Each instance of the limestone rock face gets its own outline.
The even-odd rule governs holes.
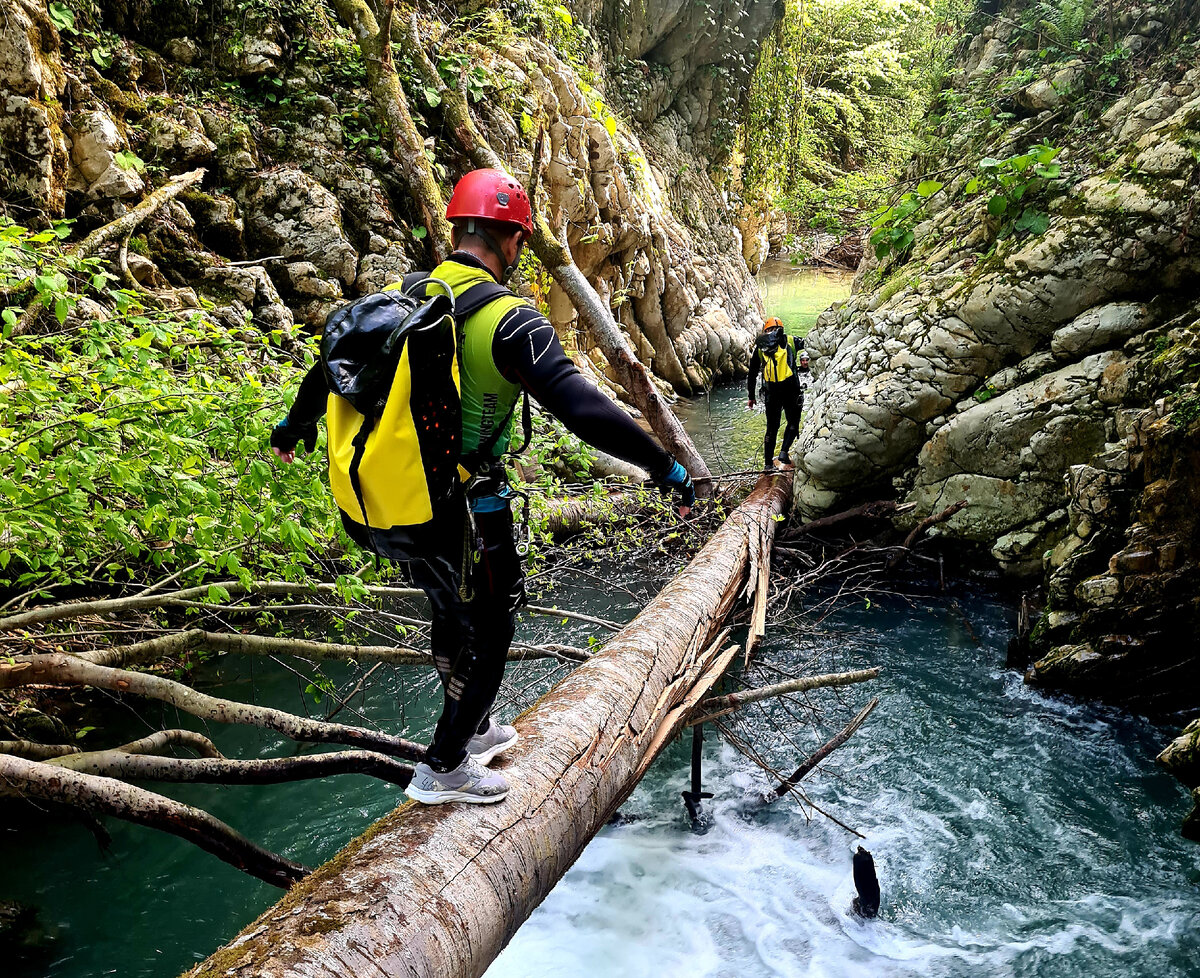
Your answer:
[[[603,298],[609,301],[634,350],[653,373],[682,394],[707,387],[719,378],[744,375],[753,337],[761,320],[761,302],[723,199],[702,167],[682,148],[673,130],[653,127],[640,134],[620,123],[597,93],[586,91],[572,71],[541,45],[519,42],[487,63],[498,76],[525,78],[549,121],[544,185],[550,200],[549,218],[554,226],[565,226],[572,255]],[[576,327],[576,313],[555,284],[548,295],[549,315],[568,345],[591,358],[600,372],[608,372],[601,352]],[[480,106],[482,126],[493,144],[518,172],[526,168],[527,142],[505,118]]]
[[[715,160],[723,159],[731,147],[738,91],[742,90],[757,60],[759,45],[780,14],[774,0],[744,0],[711,4],[664,0],[627,3],[622,0],[570,0],[569,7],[607,45],[609,58],[618,71],[625,105],[637,121],[649,126],[659,121],[679,134],[685,150]]]
[[[217,151],[217,146],[204,133],[202,120],[194,109],[187,108],[180,111],[180,119],[167,115],[156,115],[150,120],[147,144],[153,151],[156,158],[176,163],[182,167],[192,167],[210,162]]]
[[[82,228],[111,218],[164,176],[203,165],[209,175],[141,228],[156,264],[175,288],[223,289],[206,270],[232,260],[283,258],[262,264],[296,320],[317,327],[336,304],[393,282],[430,262],[430,251],[407,188],[396,180],[356,52],[346,47],[334,64],[314,50],[350,38],[332,8],[318,3],[322,26],[315,34],[301,21],[312,9],[217,0],[200,6],[183,0],[127,0],[104,6],[101,17],[112,44],[104,64],[71,60],[39,0],[14,0],[14,11],[0,20],[0,165],[11,155],[14,178],[0,166],[3,199],[35,203],[51,217],[66,213],[68,172]],[[530,119],[545,120],[548,140],[544,181],[550,218],[564,229],[572,252],[663,389],[688,392],[743,374],[763,311],[719,177],[731,145],[732,121],[762,39],[779,13],[776,0],[732,0],[712,7],[661,0],[631,7],[613,0],[574,0],[569,9],[603,43],[601,71],[585,80],[571,60],[538,36],[506,35],[502,43],[454,37],[442,10],[421,9],[429,44],[462,52],[483,75],[487,96],[471,99],[476,123],[513,173],[525,178],[532,170]],[[603,357],[555,286],[517,279],[516,284],[547,309],[568,348],[593,375],[607,372]],[[438,107],[408,89],[444,191],[468,166]],[[223,303],[227,320],[265,307],[262,296]],[[128,168],[135,155],[148,167]]]
[[[247,236],[264,252],[303,259],[347,285],[353,283],[357,274],[358,255],[343,231],[340,206],[334,195],[314,179],[300,170],[288,168],[265,173],[246,181],[239,189],[239,201],[244,214]]]
[[[1068,107],[1093,121],[1086,147],[1066,145],[1058,160],[1063,171],[1080,170],[1055,188],[1043,234],[1015,231],[984,210],[989,194],[966,194],[962,175],[929,200],[911,253],[902,261],[867,259],[848,302],[824,314],[807,340],[818,376],[798,448],[797,502],[806,515],[900,488],[917,506],[911,517],[918,520],[964,498],[969,504],[937,532],[976,542],[1011,571],[1034,573],[1066,527],[1063,474],[1116,440],[1116,414],[1145,396],[1135,382],[1139,364],[1152,355],[1154,333],[1189,303],[1200,278],[1200,228],[1187,218],[1197,196],[1194,147],[1200,146],[1200,69],[1182,70],[1163,48],[1161,78],[1111,108],[1088,105],[1086,67],[1080,62],[1053,63],[1015,98],[1030,111]],[[991,90],[1022,57],[1021,35],[1003,19],[986,27],[975,39],[954,81],[965,97]],[[948,136],[947,151],[959,158],[1003,158],[1028,146],[1023,119],[1010,131],[969,144],[961,131]],[[1047,143],[1071,136],[1046,130],[1045,117],[1038,115]],[[1178,17],[1200,12],[1197,0],[1186,0]],[[1150,40],[1161,46],[1173,36],[1166,26]]]
[[[50,214],[61,213],[65,203],[68,145],[62,129],[62,110],[59,98],[65,87],[58,36],[42,5],[31,0],[17,0],[6,4],[0,23],[0,173],[5,173],[4,197]]]

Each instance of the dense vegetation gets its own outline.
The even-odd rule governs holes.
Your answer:
[[[899,170],[919,146],[916,129],[941,78],[972,3],[963,0],[788,0],[785,15],[765,46],[752,85],[742,132],[742,190],[752,207],[777,207],[790,216],[793,225],[837,231],[860,222],[858,212],[874,207],[897,178]]]

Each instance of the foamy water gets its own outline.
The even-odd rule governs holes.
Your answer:
[[[705,749],[705,788],[716,793],[706,834],[691,832],[678,794],[688,779],[688,744],[679,744],[655,766],[623,811],[637,820],[605,828],[488,972],[489,978],[528,976],[855,976],[869,975],[1194,976],[1200,973],[1200,848],[1177,838],[1177,823],[1186,809],[1183,790],[1151,764],[1163,734],[1144,721],[1038,694],[1002,667],[1008,610],[989,600],[972,600],[965,627],[954,627],[959,610],[939,602],[924,610],[886,601],[846,621],[836,643],[839,668],[881,663],[886,680],[845,693],[847,714],[873,694],[883,701],[853,741],[836,756],[835,771],[812,773],[804,784],[814,800],[866,834],[884,891],[880,919],[867,921],[854,915],[850,852],[859,840],[787,799],[764,811],[752,804],[768,781],[758,768],[710,734]],[[762,749],[782,743],[774,731],[801,734],[796,722],[774,706],[740,729]],[[783,662],[800,644],[798,635],[769,641],[762,655]],[[781,767],[788,752],[776,748],[770,754]]]

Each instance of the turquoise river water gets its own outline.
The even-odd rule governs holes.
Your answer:
[[[818,624],[772,628],[760,653],[761,669],[826,671],[877,665],[885,670],[879,681],[796,703],[780,701],[747,712],[735,729],[778,767],[793,766],[873,695],[882,702],[853,740],[802,784],[812,801],[863,833],[878,866],[884,899],[878,920],[853,916],[850,852],[861,841],[787,797],[764,811],[753,803],[768,780],[761,770],[711,732],[705,746],[705,788],[715,793],[708,832],[692,832],[678,794],[688,781],[688,739],[670,746],[623,809],[624,818],[603,830],[489,970],[488,978],[762,976],[987,976],[1196,978],[1200,971],[1200,850],[1177,835],[1187,793],[1152,762],[1171,731],[1104,707],[1045,696],[1027,688],[1003,662],[1014,613],[1001,597],[960,584],[947,592],[861,597]],[[177,839],[111,821],[112,847],[103,855],[84,826],[34,815],[33,821],[0,826],[0,897],[36,908],[42,932],[37,946],[18,955],[0,947],[0,973],[15,978],[171,978],[227,940],[280,895]],[[166,793],[204,807],[262,844],[312,865],[326,858],[402,799],[396,788],[368,778],[352,776],[274,787],[166,786]],[[340,716],[420,737],[427,733],[435,702],[431,669],[390,669]],[[228,696],[321,715],[330,701],[314,704],[292,666],[230,656],[201,672],[203,687]],[[729,388],[690,405],[688,428],[720,450],[728,470],[756,456],[761,420],[745,411],[744,391]],[[654,573],[634,564],[604,568],[544,600],[629,619],[652,591]],[[230,757],[278,756],[298,749],[262,732],[212,727],[208,732]],[[187,717],[123,707],[105,742],[132,738],[159,724],[188,725]],[[509,684],[524,704],[562,673],[542,662],[510,665]],[[542,618],[521,621],[524,638],[586,643],[587,626]],[[350,674],[336,665],[326,670],[336,680]]]

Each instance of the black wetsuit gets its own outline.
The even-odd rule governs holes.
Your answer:
[[[786,457],[799,432],[803,400],[803,393],[796,375],[796,356],[795,341],[780,327],[759,335],[751,362],[748,377],[748,396],[752,403],[756,398],[755,390],[759,373],[763,372],[763,397],[767,421],[764,443],[764,467],[771,468],[775,456],[775,448],[781,416],[786,416],[781,455]]]
[[[465,526],[463,519],[435,520],[418,553],[408,552],[403,562],[414,585],[425,591],[432,605],[431,647],[444,689],[444,707],[426,757],[433,769],[446,771],[463,762],[469,737],[487,729],[491,709],[502,681],[509,648],[515,631],[515,612],[525,601],[523,563],[515,548],[512,513],[501,481],[469,491],[474,525],[481,546],[479,560],[470,565],[470,599],[464,602],[459,593]],[[624,412],[582,375],[564,351],[551,324],[531,306],[521,306],[506,315],[496,330],[491,347],[494,365],[505,378],[521,386],[580,439],[605,452],[645,469],[655,481],[661,481],[675,461]],[[289,426],[311,425],[325,412],[328,392],[320,363],[306,374],[289,415]],[[344,518],[347,531],[361,546],[370,544],[361,526]],[[486,267],[473,256],[459,252],[451,259],[474,267]]]

